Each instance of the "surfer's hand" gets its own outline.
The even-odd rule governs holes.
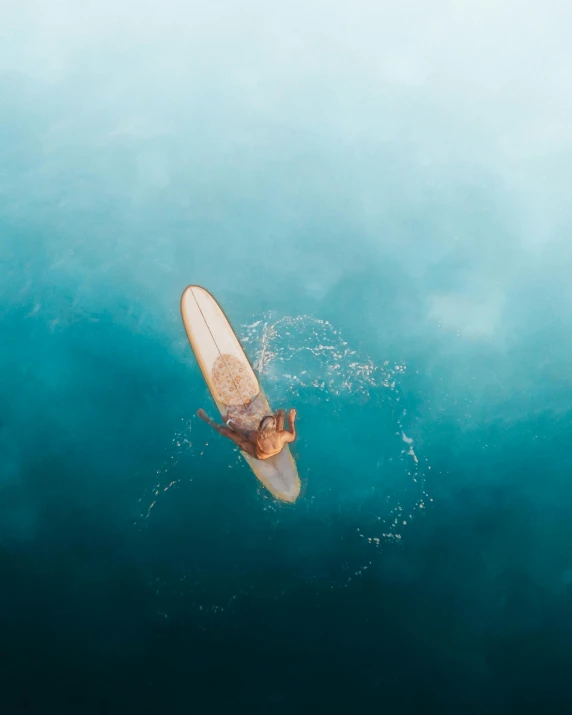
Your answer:
[[[199,417],[206,422],[210,422],[210,420],[208,416],[205,411],[202,408],[197,411],[197,416]]]
[[[291,410],[290,408],[288,415],[288,419],[292,422],[294,422],[297,416],[297,412],[296,409],[292,408]]]

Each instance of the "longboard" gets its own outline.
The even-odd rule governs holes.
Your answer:
[[[191,285],[184,291],[181,301],[181,313],[188,338],[206,383],[224,421],[232,418],[232,424],[243,430],[257,429],[263,416],[273,412],[239,341],[227,318],[213,296],[202,287]],[[267,460],[258,460],[241,451],[243,456],[259,480],[278,500],[293,503],[299,495],[301,486],[295,462],[287,444],[279,454]]]

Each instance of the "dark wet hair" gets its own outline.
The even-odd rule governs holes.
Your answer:
[[[265,415],[260,421],[259,426],[259,430],[263,430],[265,427],[266,422],[271,419],[275,421],[275,416],[271,414],[269,415]]]

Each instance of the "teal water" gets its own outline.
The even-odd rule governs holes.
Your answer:
[[[528,12],[512,1],[463,7],[447,3],[355,4],[166,3],[76,4],[68,0],[0,8],[0,273],[2,342],[0,353],[0,588],[2,713],[207,713],[230,707],[251,713],[333,712],[568,713],[572,696],[572,534],[570,481],[572,148],[569,41],[570,9],[557,1]],[[295,506],[279,505],[263,490],[236,451],[194,416],[199,406],[216,415],[178,315],[180,294],[189,283],[203,284],[217,297],[242,340],[273,406],[298,409],[300,435],[294,447],[304,491]]]

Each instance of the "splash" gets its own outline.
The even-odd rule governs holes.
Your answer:
[[[350,519],[358,515],[355,533],[356,556],[343,566],[331,582],[331,588],[346,587],[376,569],[376,558],[385,549],[402,547],[407,527],[432,500],[425,488],[426,471],[431,468],[415,446],[415,426],[410,423],[402,398],[400,383],[408,368],[405,364],[387,361],[376,361],[350,345],[340,330],[326,320],[306,315],[274,319],[269,312],[250,324],[241,326],[239,337],[269,396],[274,392],[283,400],[289,398],[304,401],[314,395],[317,401],[330,401],[330,410],[344,409],[344,405],[367,401],[373,409],[391,410],[394,429],[391,444],[385,443],[371,464],[357,491],[355,483],[346,489],[341,485],[338,496]],[[184,459],[194,461],[202,458],[209,448],[203,437],[190,441],[192,420],[183,420],[171,441],[164,461],[157,470],[154,485],[141,497],[141,520],[146,523],[160,499],[180,482],[181,471],[175,466]],[[229,602],[209,603],[195,597],[201,592],[201,576],[192,577],[192,561],[181,563],[181,569],[187,572],[183,599],[202,616],[221,617],[236,600],[230,591]],[[315,490],[301,498],[300,512],[305,518],[314,513],[318,519],[332,509],[331,492]],[[281,507],[260,488],[260,514],[265,513],[266,528],[273,531],[283,519]],[[244,468],[239,454],[229,451],[229,469]],[[315,554],[315,579],[330,578],[319,571],[319,549]],[[324,476],[314,469],[310,478],[319,480]],[[248,589],[241,597],[251,597]],[[192,482],[193,476],[181,477]]]
[[[142,522],[148,519],[161,496],[180,483],[180,479],[172,479],[171,474],[178,464],[182,456],[194,448],[190,436],[192,425],[191,421],[181,417],[182,426],[174,434],[162,464],[155,471],[154,484],[146,490],[139,500],[139,519],[135,521],[134,526],[140,526]]]
[[[385,362],[381,365],[376,365],[371,358],[362,356],[345,341],[340,330],[336,329],[329,321],[306,315],[272,320],[272,313],[267,313],[264,318],[242,327],[241,341],[245,346],[255,370],[265,378],[265,384],[280,382],[292,396],[299,396],[302,390],[315,389],[325,392],[328,397],[356,394],[369,395],[374,388],[385,388],[390,391],[395,391],[398,376],[406,371],[406,365]]]
[[[306,396],[313,391],[318,392],[322,400],[340,404],[340,397],[356,399],[365,398],[372,399],[381,407],[388,402],[398,410],[395,427],[397,460],[403,465],[398,490],[384,497],[370,523],[357,533],[364,542],[376,548],[386,544],[400,544],[405,527],[433,500],[425,490],[426,471],[431,469],[426,459],[419,457],[415,450],[413,437],[406,435],[407,410],[402,407],[399,381],[408,368],[404,363],[377,362],[349,345],[340,330],[326,320],[307,315],[274,319],[272,313],[267,313],[262,318],[242,327],[241,339],[257,372],[263,377],[266,388],[279,387],[278,392],[294,398]],[[380,472],[381,460],[375,466]]]

